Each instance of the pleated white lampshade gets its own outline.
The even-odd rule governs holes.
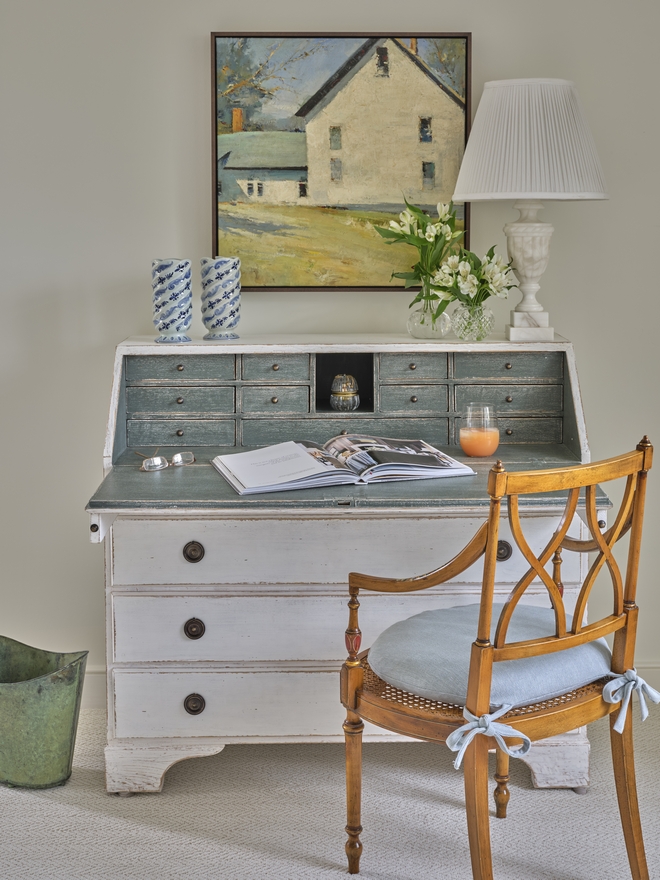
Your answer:
[[[510,199],[567,200],[608,198],[604,177],[592,137],[585,119],[574,84],[561,79],[517,79],[486,82],[473,124],[453,196],[455,202]]]

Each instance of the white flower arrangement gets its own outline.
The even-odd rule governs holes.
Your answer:
[[[431,306],[433,322],[443,313],[449,301],[442,293],[434,289],[433,279],[451,252],[456,249],[458,241],[463,235],[463,230],[456,228],[457,221],[456,212],[452,203],[447,204],[439,203],[437,207],[438,219],[433,221],[424,211],[404,200],[407,208],[399,215],[399,222],[392,220],[387,228],[376,227],[377,231],[389,244],[402,243],[410,244],[418,250],[419,259],[411,268],[411,272],[394,272],[391,277],[403,279],[405,289],[421,285],[421,288],[410,304],[411,307],[417,303],[426,301]]]
[[[506,263],[501,256],[496,255],[492,246],[482,260],[473,252],[461,249],[459,253],[450,255],[440,266],[431,278],[431,287],[447,304],[455,299],[468,306],[476,306],[492,295],[502,298],[508,297],[508,290],[517,286],[511,270],[511,263]]]

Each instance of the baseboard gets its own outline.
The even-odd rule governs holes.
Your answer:
[[[106,707],[106,670],[104,666],[87,666],[85,674],[81,706],[82,709],[100,709]]]

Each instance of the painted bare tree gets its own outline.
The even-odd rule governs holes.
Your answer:
[[[233,107],[243,110],[243,119],[247,129],[263,105],[286,87],[287,80],[295,79],[295,66],[326,47],[327,40],[317,38],[300,40],[282,39],[264,46],[263,41],[248,37],[237,37],[231,40],[223,39],[218,46],[217,59],[217,109],[218,121],[221,126],[230,126]]]
[[[466,63],[465,46],[462,40],[458,40],[454,38],[430,38],[424,40],[423,55],[424,59],[432,69],[436,71],[443,81],[461,97],[465,99]]]

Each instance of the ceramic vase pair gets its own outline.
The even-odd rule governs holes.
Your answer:
[[[187,334],[192,322],[192,292],[191,263],[187,260],[164,259],[152,261],[153,321],[159,335],[155,341],[159,343],[179,343],[192,341]],[[201,258],[202,306],[202,319],[207,332],[203,339],[218,341],[235,339],[239,336],[234,331],[240,320],[240,260],[235,257]]]

